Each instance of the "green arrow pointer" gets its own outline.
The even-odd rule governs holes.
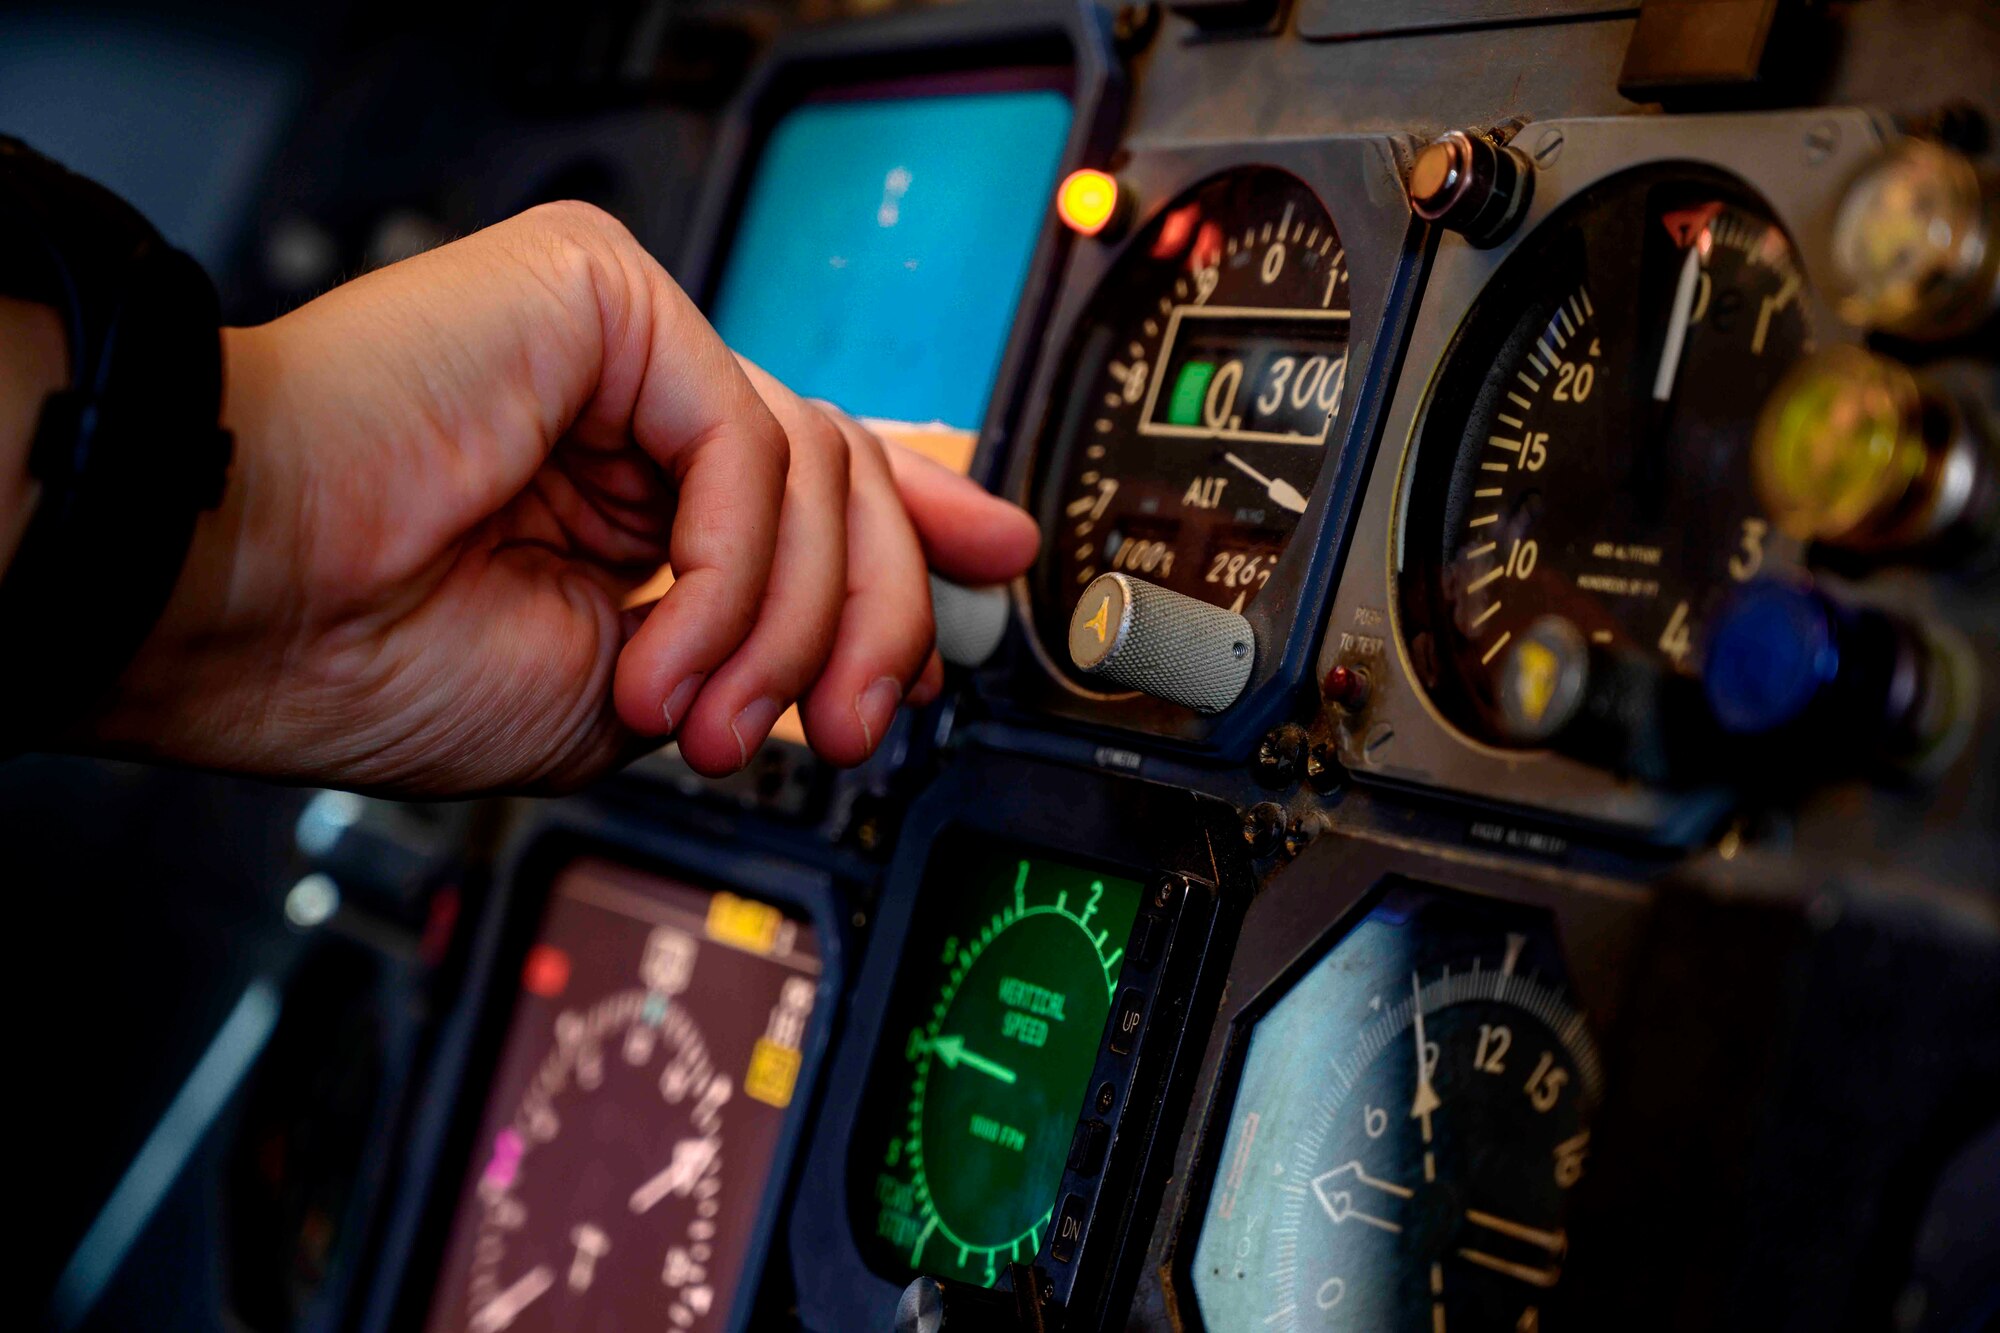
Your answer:
[[[1015,1072],[985,1057],[965,1049],[964,1038],[954,1035],[941,1035],[931,1041],[931,1050],[949,1068],[956,1069],[961,1062],[1001,1082],[1011,1085],[1017,1080]]]

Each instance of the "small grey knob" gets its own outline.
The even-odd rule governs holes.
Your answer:
[[[930,587],[938,651],[946,663],[966,667],[979,667],[992,656],[1005,634],[1010,614],[1009,598],[1004,586],[968,587],[953,583],[931,574]]]
[[[1024,1327],[1019,1315],[1019,1303],[1012,1293],[981,1288],[968,1283],[923,1276],[908,1284],[899,1300],[894,1325],[896,1333],[1011,1333]]]
[[[1203,713],[1217,713],[1231,706],[1242,693],[1255,663],[1255,642],[1251,624],[1238,614],[1124,574],[1104,574],[1087,586],[1072,615],[1068,638],[1070,655],[1079,669]]]

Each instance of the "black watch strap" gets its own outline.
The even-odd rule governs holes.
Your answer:
[[[199,514],[221,502],[231,454],[231,439],[218,425],[222,391],[219,303],[214,287],[196,261],[171,247],[129,204],[11,139],[0,135],[0,294],[53,306],[63,324],[69,351],[70,383],[44,403],[28,463],[41,491],[17,552],[0,580],[0,695],[10,702],[0,721],[0,750],[31,747],[58,739],[101,702],[159,619],[185,562]]]

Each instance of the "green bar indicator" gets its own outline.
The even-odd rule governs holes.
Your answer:
[[[1167,411],[1167,424],[1182,426],[1195,426],[1201,424],[1208,388],[1218,367],[1213,361],[1191,360],[1183,364],[1174,382]]]

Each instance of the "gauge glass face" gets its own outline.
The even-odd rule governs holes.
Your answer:
[[[1031,1262],[1041,1247],[1141,896],[1139,883],[1052,860],[982,837],[958,833],[941,840],[933,856],[878,1050],[850,1158],[851,1226],[871,1267],[898,1282],[921,1273],[991,1285],[1009,1262]]]
[[[611,863],[586,859],[559,875],[540,934],[524,960],[521,993],[492,1087],[428,1325],[436,1333],[499,1333],[500,1329],[570,1333],[641,1325],[694,1330],[726,1329],[798,1073],[820,969],[813,931],[764,903],[683,885]]]
[[[1536,1328],[1564,1269],[1564,1199],[1586,1169],[1590,1113],[1600,1097],[1600,1068],[1586,1022],[1572,1005],[1546,915],[1407,884],[1396,888],[1258,1022],[1248,1051],[1195,1249],[1191,1278],[1205,1326],[1212,1330],[1451,1330],[1455,1333],[1507,1333]]]
[[[1302,515],[1337,428],[1348,386],[1349,300],[1345,252],[1328,212],[1304,183],[1278,169],[1255,167],[1216,175],[1180,197],[1135,237],[1094,295],[1070,347],[1068,381],[1059,393],[1040,483],[1040,516],[1049,539],[1035,575],[1038,627],[1052,658],[1067,665],[1066,625],[1083,588],[1102,572],[1122,572],[1239,612],[1265,585]]]
[[[1509,745],[1496,697],[1508,646],[1544,615],[1564,617],[1595,649],[1644,659],[1664,670],[1692,673],[1700,663],[1707,620],[1729,588],[1786,559],[1788,549],[1755,502],[1748,455],[1753,427],[1768,391],[1811,344],[1803,281],[1790,241],[1765,205],[1741,183],[1691,166],[1632,171],[1593,188],[1536,229],[1484,290],[1449,352],[1418,429],[1398,548],[1398,612],[1412,668],[1435,704],[1460,730],[1490,744]]]

